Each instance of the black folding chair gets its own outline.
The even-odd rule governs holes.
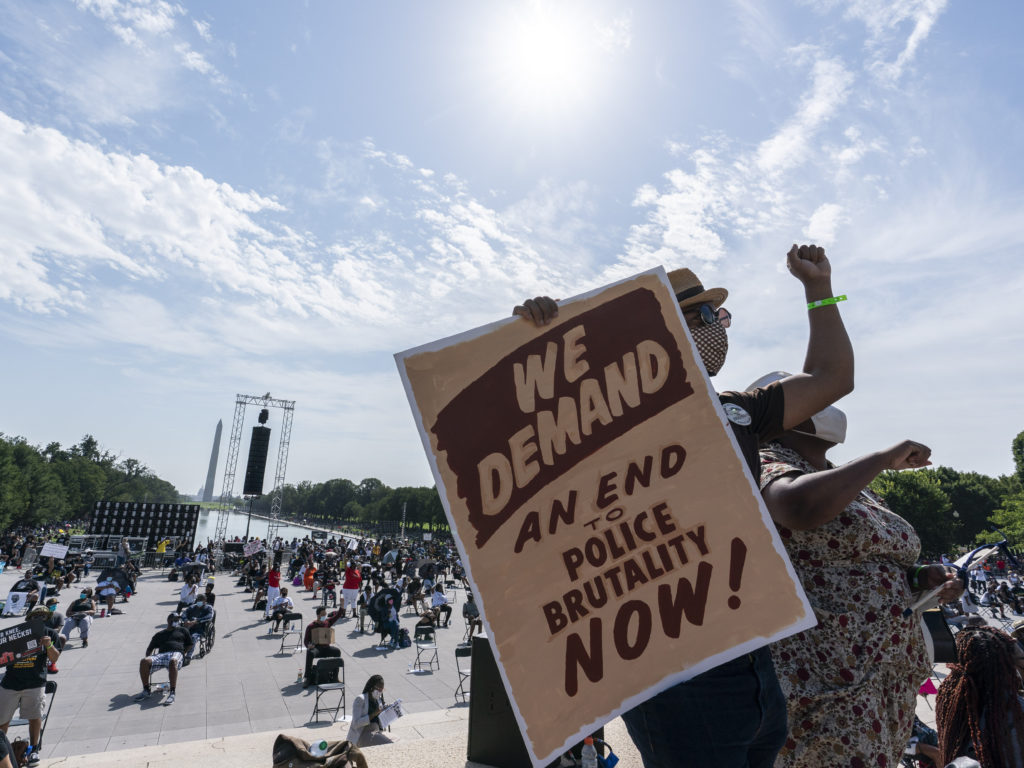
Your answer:
[[[320,712],[332,714],[332,722],[336,722],[339,710],[344,718],[345,710],[345,693],[344,660],[338,657],[330,657],[316,660],[313,672],[315,683],[315,702],[313,716],[314,722],[319,722],[319,716]],[[338,691],[339,697],[335,706],[321,705],[322,696]]]

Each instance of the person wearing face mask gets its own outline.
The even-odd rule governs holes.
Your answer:
[[[392,743],[392,739],[382,731],[377,717],[382,709],[386,706],[383,695],[384,687],[384,678],[380,675],[374,675],[369,678],[360,695],[355,698],[352,707],[352,719],[346,739],[358,747]]]
[[[92,588],[86,588],[81,591],[79,596],[70,604],[62,631],[65,644],[70,638],[71,631],[76,628],[79,630],[83,648],[88,647],[89,633],[96,610],[95,604],[92,598]]]
[[[201,639],[215,615],[214,607],[207,603],[204,594],[199,594],[192,605],[185,609],[182,615],[182,625],[191,635],[193,644],[185,656],[184,664],[188,665],[191,661],[195,652],[199,647]]]
[[[826,459],[826,452],[846,439],[846,415],[831,405],[761,449],[763,497],[819,623],[815,627],[777,641],[770,648],[788,707],[789,736],[775,763],[775,768],[810,768],[830,764],[838,753],[850,764],[897,766],[912,733],[917,691],[932,670],[918,614],[903,612],[922,593],[941,586],[939,602],[957,601],[963,590],[955,568],[936,564],[917,566],[921,543],[913,527],[866,486],[882,471],[920,468],[930,464],[928,447],[909,439],[835,467]],[[753,382],[751,389],[784,379],[790,375],[778,370]]]
[[[699,765],[705,768],[770,768],[787,735],[786,705],[766,646],[660,692],[622,715],[646,768],[669,768]],[[823,248],[813,245],[792,246],[787,255],[788,270],[802,283],[808,310],[809,336],[803,373],[750,392],[722,392],[718,399],[755,483],[760,477],[759,445],[804,421],[853,390],[853,351],[832,292],[831,267]],[[724,288],[706,288],[690,269],[676,269],[667,276],[701,360],[710,376],[715,376],[725,363],[732,316],[721,308],[728,294]],[[513,313],[541,325],[549,325],[557,316],[557,304],[549,297],[536,297],[514,308]],[[680,728],[678,723],[689,723],[692,727]]]

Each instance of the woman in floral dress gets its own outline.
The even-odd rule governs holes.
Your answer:
[[[826,462],[825,451],[845,439],[846,415],[832,406],[762,449],[762,493],[819,622],[816,627],[772,645],[777,673],[788,703],[789,736],[775,763],[776,768],[896,768],[911,733],[917,689],[931,671],[917,614],[905,619],[902,611],[913,602],[912,591],[947,584],[939,598],[950,599],[959,594],[954,573],[939,565],[915,568],[921,545],[912,525],[888,509],[880,498],[865,487],[879,472],[927,466],[930,449],[911,440],[860,458],[838,468]]]

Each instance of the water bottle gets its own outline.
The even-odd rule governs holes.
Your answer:
[[[300,669],[297,674],[296,683],[301,683],[303,678],[303,671]]]
[[[309,748],[310,754],[315,757],[325,756],[328,748],[328,744],[327,741],[321,741],[316,743],[311,744]],[[596,762],[594,767],[596,768]]]
[[[584,740],[583,746],[581,752],[581,762],[582,768],[598,768],[598,764],[597,753],[593,738],[588,736]]]

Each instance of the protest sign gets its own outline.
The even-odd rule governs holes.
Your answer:
[[[61,545],[56,543],[48,542],[43,544],[43,546],[40,552],[40,558],[52,557],[59,559],[63,559],[67,554],[69,547],[66,545]]]
[[[25,609],[27,602],[28,592],[11,591],[8,595],[5,601],[3,615],[18,615]]]
[[[24,655],[36,653],[39,648],[39,641],[45,634],[45,627],[42,620],[35,620],[0,629],[0,665],[5,665],[20,658]]]
[[[432,533],[424,533],[422,537],[423,542],[424,541],[432,541]]]
[[[264,547],[262,542],[258,540],[254,540],[244,544],[243,549],[243,553],[247,558],[257,553],[264,551]]]
[[[600,725],[663,689],[779,638],[812,626],[815,621],[715,394],[701,366],[663,271],[658,269],[560,304],[559,318],[545,328],[516,317],[395,355],[406,391],[525,742],[536,765],[542,765]]]

